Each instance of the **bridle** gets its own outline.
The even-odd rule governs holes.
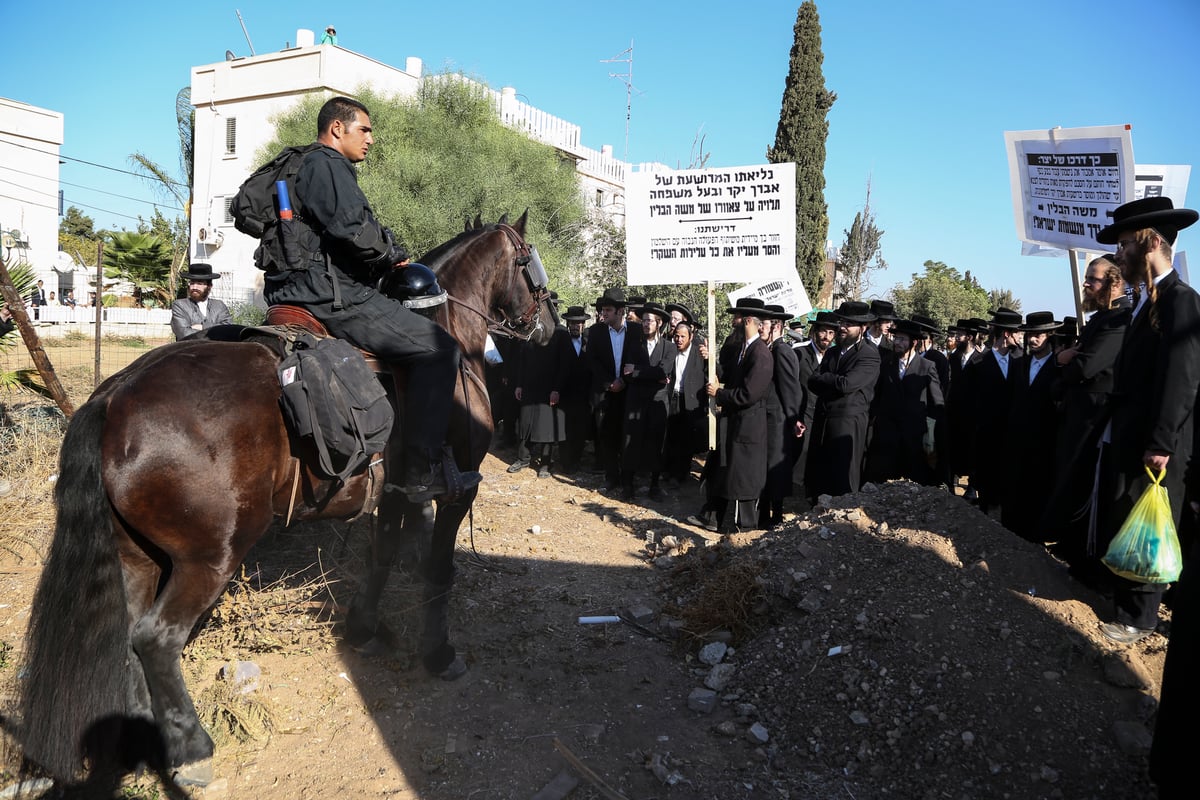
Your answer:
[[[539,312],[541,304],[549,299],[548,278],[534,247],[530,246],[515,229],[505,223],[501,223],[496,227],[504,233],[516,252],[516,262],[520,267],[531,296],[531,301],[528,307],[514,319],[501,308],[499,320],[472,304],[448,294],[448,300],[482,317],[486,322],[490,333],[507,338],[529,341],[543,326]]]

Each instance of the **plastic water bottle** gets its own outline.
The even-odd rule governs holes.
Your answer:
[[[286,181],[281,180],[275,182],[279,207],[279,216],[281,220],[293,220],[293,211],[290,202],[290,197],[287,186]]]

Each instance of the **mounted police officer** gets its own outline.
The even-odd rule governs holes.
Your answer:
[[[298,305],[312,313],[334,335],[369,351],[405,378],[401,417],[405,447],[400,488],[415,503],[473,488],[480,480],[479,472],[458,473],[444,445],[460,356],[456,341],[433,321],[374,290],[378,280],[394,268],[405,268],[410,260],[404,248],[394,242],[390,232],[377,221],[358,183],[354,164],[364,160],[373,141],[370,114],[364,105],[347,97],[334,97],[324,104],[318,115],[318,147],[305,156],[296,176],[293,201],[300,221],[299,240],[306,268],[283,270],[266,275],[264,293],[267,303]]]

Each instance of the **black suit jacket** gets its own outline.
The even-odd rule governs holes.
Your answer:
[[[617,375],[617,361],[615,360],[608,326],[603,323],[597,323],[587,330],[587,343],[586,350],[591,378],[591,390],[592,404],[594,408],[604,403],[609,385],[613,383]],[[649,365],[643,332],[640,326],[626,323],[623,351],[620,355],[620,365],[633,364],[636,372]],[[623,377],[626,393],[634,382],[627,377]]]
[[[704,390],[707,379],[707,363],[700,358],[698,345],[694,342],[689,347],[684,368],[682,385],[679,381],[679,376],[675,370],[674,357],[668,365],[669,376],[668,392],[673,395],[678,388],[679,411],[692,411],[707,407],[707,396]]]
[[[809,379],[809,388],[818,396],[818,409],[828,417],[866,415],[869,411],[880,369],[880,354],[878,348],[864,338],[845,352],[840,345],[833,345],[827,351],[821,363],[819,371]]]
[[[769,349],[762,339],[755,339],[747,348],[740,361],[733,364],[725,386],[718,390],[715,397],[722,416],[729,422],[723,444],[726,469],[722,486],[717,489],[718,496],[736,500],[750,500],[758,498],[765,484],[767,464],[765,456],[767,436],[766,402],[768,393],[772,390],[773,360]]]

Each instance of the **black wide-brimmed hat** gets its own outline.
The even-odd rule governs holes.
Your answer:
[[[992,317],[991,321],[986,324],[994,328],[999,328],[1007,330],[1018,330],[1022,324],[1023,320],[1021,314],[1012,310],[1002,307],[990,313]]]
[[[664,325],[668,324],[670,320],[670,314],[660,303],[654,302],[646,302],[640,306],[640,310],[643,316],[646,314],[653,314],[659,317]]]
[[[844,301],[833,314],[840,321],[858,325],[866,325],[877,320],[877,316],[868,304],[858,301]],[[890,302],[886,306],[891,307]],[[891,319],[895,319],[894,315]]]
[[[893,334],[899,334],[915,339],[923,338],[924,334],[924,330],[922,326],[913,320],[898,319],[893,322],[891,331]]]
[[[1036,312],[1031,312],[1026,318],[1025,324],[1019,325],[1018,330],[1026,332],[1034,333],[1055,331],[1060,327],[1060,323],[1054,319],[1054,312],[1046,311],[1040,311]]]
[[[586,321],[591,317],[582,306],[569,306],[566,312],[562,317],[563,320],[569,322]]]
[[[1110,245],[1116,244],[1120,233],[1125,231],[1152,228],[1159,232],[1173,245],[1178,231],[1195,223],[1200,216],[1197,211],[1190,209],[1175,209],[1169,197],[1147,197],[1121,205],[1112,211],[1113,223],[1099,231],[1096,235],[1097,242]]]
[[[788,328],[792,330],[799,330],[803,328],[805,324],[805,321],[803,317],[796,317],[798,318],[791,319],[788,323]]]
[[[726,309],[726,313],[733,314],[740,314],[744,316],[753,316],[759,319],[766,319],[771,317],[771,313],[766,310],[764,301],[760,298],[752,297],[745,297],[737,299],[735,305]]]
[[[776,304],[767,304],[765,307],[766,311],[770,314],[772,319],[783,321],[791,319],[792,314],[785,309],[782,305]]]
[[[942,332],[940,327],[930,316],[919,314],[912,314],[911,321],[921,328],[925,333],[932,334]]]
[[[967,322],[967,330],[976,334],[986,334],[989,332],[990,328],[988,321],[980,318],[970,318]]]
[[[605,289],[602,295],[595,301],[594,306],[598,309],[607,306],[617,308],[624,308],[627,304],[626,295],[624,289],[617,287]]]
[[[220,278],[220,274],[213,272],[211,265],[204,263],[193,263],[189,265],[188,270],[182,274],[182,279],[190,281],[211,281],[215,279]]]
[[[894,321],[899,319],[895,312],[894,306],[891,302],[882,300],[872,300],[870,304],[870,313],[874,315],[878,321]]]
[[[947,334],[966,333],[973,333],[973,327],[970,319],[960,318],[954,324],[947,327]]]
[[[696,320],[690,308],[682,304],[676,303],[669,303],[664,307],[668,313],[674,312],[678,312],[683,316],[683,321],[692,325],[696,325]]]
[[[1064,316],[1062,323],[1057,332],[1058,335],[1065,338],[1073,339],[1078,336],[1078,321],[1076,316]]]
[[[837,315],[831,311],[820,311],[809,326],[809,331],[810,335],[817,327],[824,327],[832,329],[836,329],[839,325]]]

